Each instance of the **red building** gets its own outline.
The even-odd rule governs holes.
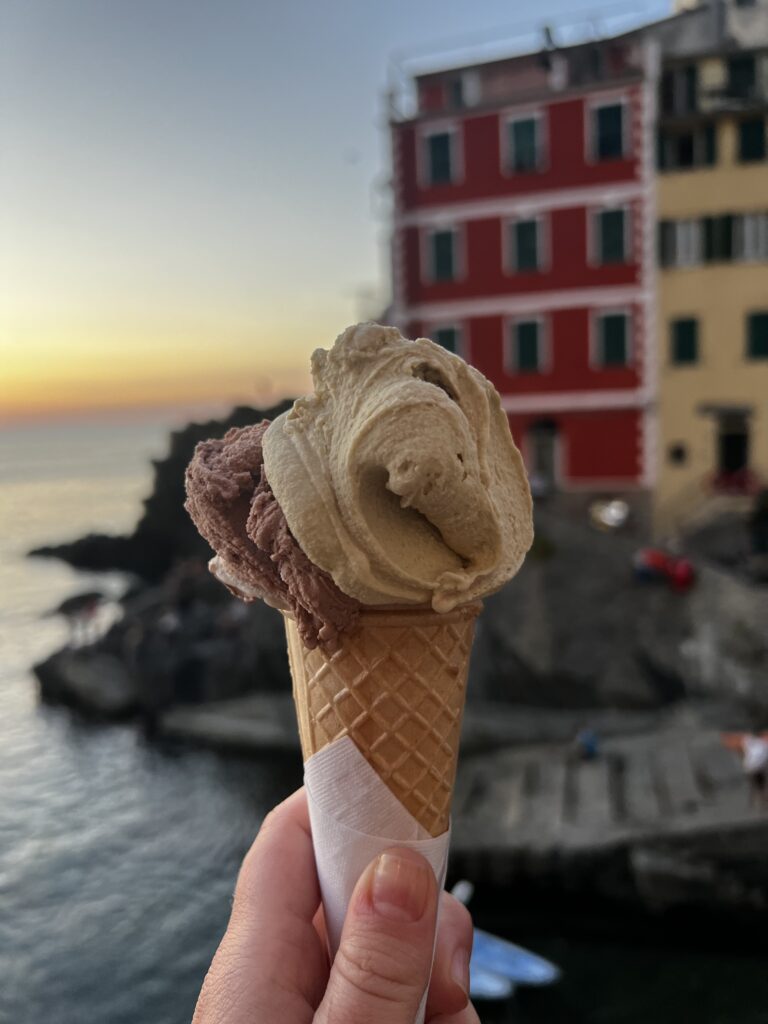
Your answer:
[[[392,320],[411,336],[426,335],[460,353],[495,383],[531,473],[562,489],[628,489],[650,485],[652,472],[654,234],[653,55],[642,41],[630,37],[421,75],[415,79],[417,113],[391,122],[394,195]]]

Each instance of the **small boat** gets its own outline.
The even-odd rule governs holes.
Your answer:
[[[544,986],[552,984],[560,978],[560,970],[552,963],[524,948],[479,929],[475,929],[473,949],[470,965],[471,995],[477,998],[507,998],[519,986]],[[498,990],[501,994],[484,995]],[[508,990],[503,992],[505,985]]]
[[[559,980],[561,972],[557,966],[520,946],[475,927],[472,954],[470,964],[470,995],[472,999],[501,1000],[510,998],[518,986],[547,986]],[[452,889],[453,895],[465,904],[469,902],[473,891],[472,883],[461,881]]]

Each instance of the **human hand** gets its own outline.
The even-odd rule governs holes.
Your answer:
[[[230,922],[207,975],[195,1010],[194,1024],[413,1024],[430,973],[438,900],[440,904],[440,921],[425,1016],[428,1024],[480,1024],[468,998],[472,925],[468,911],[446,892],[438,896],[434,875],[426,860],[412,851],[393,848],[372,862],[361,877],[351,899],[339,950],[331,967],[328,963],[324,924],[312,847],[306,799],[303,788],[269,814],[245,859],[239,875]]]

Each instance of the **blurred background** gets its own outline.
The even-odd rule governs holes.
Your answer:
[[[475,922],[556,962],[560,981],[479,1006],[483,1021],[755,1023],[767,1021],[768,813],[743,768],[744,737],[768,727],[768,5],[762,0],[579,4],[542,0],[534,13],[500,1],[367,4],[179,0],[5,0],[0,6],[0,299],[0,1019],[22,1024],[186,1022],[225,922],[238,865],[266,811],[301,782],[301,765],[278,613],[236,602],[205,571],[209,553],[183,511],[183,471],[197,441],[277,413],[309,387],[308,356],[354,321],[373,318],[431,338],[475,364],[498,388],[536,497],[537,541],[519,577],[486,603],[475,645],[456,799],[451,878],[475,882]]]

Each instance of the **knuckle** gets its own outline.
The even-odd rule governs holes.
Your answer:
[[[441,928],[446,928],[471,938],[473,931],[473,921],[468,908],[449,893],[444,893],[442,899],[441,916]]]
[[[248,901],[250,897],[256,895],[255,884],[253,880],[253,873],[263,853],[279,834],[282,827],[281,804],[267,813],[262,823],[256,838],[244,857],[237,880],[235,907],[239,898]]]
[[[399,1004],[418,1002],[425,980],[421,976],[419,960],[415,953],[383,937],[379,939],[368,936],[351,936],[343,943],[336,956],[334,968],[347,985],[368,1000]]]
[[[279,804],[268,812],[263,821],[258,833],[257,840],[262,842],[267,839],[271,838],[272,834],[279,828],[283,816],[282,812],[282,804]]]

